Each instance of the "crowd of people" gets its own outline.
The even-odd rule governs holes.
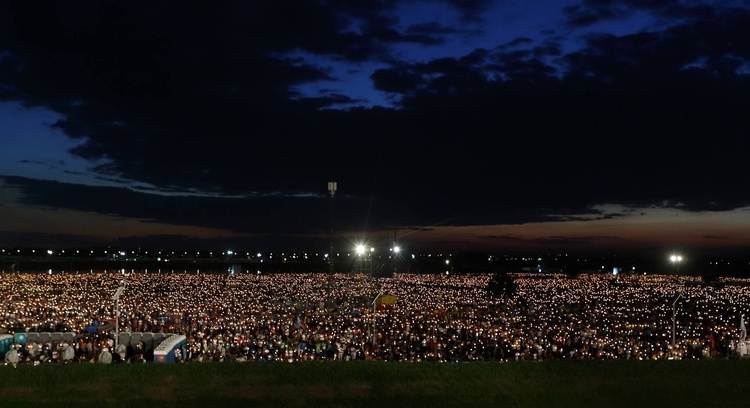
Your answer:
[[[491,275],[442,275],[398,274],[388,279],[376,279],[357,274],[269,274],[143,273],[97,272],[48,274],[7,273],[0,276],[0,333],[75,332],[74,341],[45,340],[17,346],[20,362],[96,361],[109,350],[115,361],[152,361],[153,351],[141,343],[114,350],[115,321],[120,332],[184,334],[188,340],[179,357],[180,361],[286,361],[317,360],[458,361],[501,361],[567,359],[672,359],[729,357],[731,343],[740,338],[740,317],[750,306],[750,280],[733,280],[720,287],[685,283],[686,278],[672,275],[623,275],[589,274],[574,278],[548,274],[511,274],[518,290],[510,296],[493,296],[486,290]],[[375,299],[380,293],[395,296],[396,304],[382,304]],[[118,301],[120,316],[118,320],[113,295],[119,286],[125,287]]]

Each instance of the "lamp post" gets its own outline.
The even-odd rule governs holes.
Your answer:
[[[328,257],[329,267],[328,290],[328,296],[330,299],[330,295],[332,288],[334,271],[333,248],[333,236],[334,220],[333,201],[335,194],[337,190],[337,182],[333,181],[328,181],[328,192],[331,198],[330,203],[330,217],[329,240],[329,252]]]
[[[673,269],[677,272],[679,272],[679,267],[683,260],[682,256],[678,254],[672,254],[669,258],[670,263],[673,265]]]
[[[391,275],[389,276],[393,277],[395,274],[397,270],[397,257],[399,256],[401,249],[399,245],[394,241],[393,246],[391,252],[392,250],[391,265]]]
[[[124,286],[119,286],[113,297],[115,301],[116,327],[115,325],[115,349],[116,351],[118,346],[119,340],[119,319],[120,315],[119,306],[119,299],[124,289]]]
[[[372,303],[373,307],[373,312],[372,335],[372,342],[374,347],[377,343],[377,333],[376,326],[377,308],[377,304],[378,300],[383,294],[384,293],[382,289],[381,289],[378,294],[375,298]]]
[[[672,342],[673,350],[676,342],[676,306],[677,302],[681,296],[681,294],[677,294],[675,298],[673,299],[672,304],[673,311],[672,322]]]

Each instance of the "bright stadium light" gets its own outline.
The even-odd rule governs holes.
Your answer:
[[[671,254],[669,258],[670,263],[672,266],[673,272],[679,272],[680,267],[684,260],[683,256],[678,254]]]
[[[357,255],[362,255],[364,254],[366,250],[364,245],[360,244],[359,244],[355,246],[355,251]]]
[[[393,247],[393,252],[397,254],[400,252],[400,247],[397,245]]]

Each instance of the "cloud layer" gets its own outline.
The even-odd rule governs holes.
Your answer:
[[[450,56],[441,47],[461,39],[468,44],[491,32],[490,12],[503,6],[489,1],[392,2],[226,2],[198,7],[132,2],[63,3],[40,9],[24,2],[4,2],[0,7],[0,100],[46,109],[61,115],[53,127],[79,143],[71,153],[98,164],[90,170],[99,177],[150,186],[164,195],[144,201],[137,193],[114,189],[94,190],[61,184],[46,186],[47,192],[27,180],[26,203],[239,231],[312,231],[325,229],[325,219],[309,218],[326,212],[325,182],[333,177],[340,183],[340,223],[348,228],[382,228],[389,225],[469,225],[514,224],[550,220],[550,214],[586,215],[595,204],[614,203],[638,208],[679,202],[689,211],[717,211],[745,207],[750,199],[745,183],[750,174],[744,160],[750,144],[750,6],[746,2],[626,1],[585,0],[558,6],[561,21],[556,26]],[[398,10],[413,4],[452,12],[453,18],[413,24]],[[647,16],[644,25],[625,34],[607,32],[607,24]],[[346,69],[356,76],[369,68],[369,89],[347,88]],[[342,85],[313,95],[300,92],[300,87],[324,81]],[[371,106],[357,95],[388,94],[390,106]],[[403,52],[411,47],[435,50],[434,57],[416,61]],[[251,211],[256,216],[238,220],[241,211]],[[187,193],[206,196],[184,198]]]

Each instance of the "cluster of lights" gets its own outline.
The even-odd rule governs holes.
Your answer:
[[[368,252],[368,248],[363,244],[357,244],[355,247],[355,254],[358,255],[363,255],[367,253]],[[390,251],[395,254],[400,254],[401,250],[400,246],[396,245],[394,245],[394,246],[390,248]],[[370,254],[375,252],[375,248],[370,246],[369,250]]]
[[[367,248],[363,244],[359,244],[355,246],[355,251],[357,255],[363,255],[367,252]],[[372,247],[370,248],[370,252],[374,252],[376,248]]]

